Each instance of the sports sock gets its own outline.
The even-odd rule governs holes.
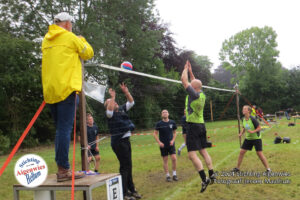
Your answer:
[[[186,145],[184,142],[179,148],[179,151],[181,151]]]
[[[166,177],[169,177],[170,176],[169,171],[166,175]]]
[[[202,182],[205,182],[206,180],[206,175],[204,170],[203,169],[199,171],[199,174],[202,180]]]
[[[176,176],[176,171],[173,171],[173,176]]]
[[[212,169],[208,171],[209,173],[209,177],[211,177],[214,173],[213,169]]]

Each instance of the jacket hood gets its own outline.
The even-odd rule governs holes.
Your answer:
[[[51,25],[50,25],[48,29],[48,33],[45,35],[45,39],[49,40],[53,40],[54,39],[58,36],[64,33],[68,32],[68,31],[61,27],[54,24],[53,24]]]

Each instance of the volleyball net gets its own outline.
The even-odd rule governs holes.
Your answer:
[[[104,99],[109,99],[108,88],[112,88],[116,90],[116,102],[120,105],[126,103],[126,98],[119,88],[119,84],[123,82],[126,84],[134,99],[135,105],[129,113],[129,117],[133,122],[138,130],[143,130],[154,129],[155,123],[161,119],[161,111],[166,108],[170,114],[169,118],[175,120],[177,125],[181,125],[181,118],[184,114],[185,100],[187,94],[182,85],[180,78],[181,74],[177,72],[169,73],[171,74],[166,73],[164,77],[162,76],[139,72],[103,64],[89,63],[84,65],[86,70],[85,77],[86,80],[106,87],[106,91],[104,95]],[[204,120],[209,121],[237,119],[236,90],[232,89],[203,85],[202,89],[206,97],[206,101],[204,109]],[[86,111],[93,115],[101,133],[107,133],[109,132],[106,121],[105,110],[103,104],[96,101],[92,98],[87,98],[86,105]]]

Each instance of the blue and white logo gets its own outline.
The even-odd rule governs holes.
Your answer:
[[[48,174],[48,169],[45,161],[41,157],[34,154],[27,154],[18,159],[18,160],[15,165],[14,172],[16,178],[19,183],[24,186],[27,187],[33,188],[38,186],[42,184],[46,179]]]

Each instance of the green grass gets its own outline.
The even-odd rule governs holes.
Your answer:
[[[168,183],[165,181],[159,149],[152,135],[136,136],[131,136],[133,163],[133,173],[135,185],[139,192],[143,195],[143,199],[157,200],[164,199],[168,199],[181,200],[186,199],[190,200],[203,199],[249,199],[253,200],[270,199],[274,200],[289,199],[300,199],[300,170],[299,166],[300,142],[300,124],[291,128],[287,126],[288,121],[282,119],[280,124],[271,128],[267,129],[263,132],[263,144],[264,154],[268,160],[271,168],[274,172],[287,172],[292,175],[288,177],[278,177],[270,179],[288,179],[292,182],[289,184],[218,184],[210,185],[204,193],[200,194],[200,179],[191,162],[187,157],[187,153],[186,149],[183,150],[182,155],[178,157],[177,170],[179,181]],[[224,121],[220,122],[205,123],[211,141],[217,146],[207,149],[212,158],[215,170],[219,172],[218,179],[231,180],[235,180],[239,178],[235,177],[221,177],[222,172],[229,172],[236,164],[239,152],[239,140],[237,134],[237,121]],[[0,199],[13,199],[12,185],[17,183],[13,175],[14,165],[18,158],[25,154],[32,153],[36,154],[44,158],[47,163],[50,175],[56,172],[56,165],[54,159],[54,145],[51,146],[39,147],[31,149],[25,149],[18,152],[12,160],[3,174],[0,178]],[[100,152],[101,156],[100,173],[113,173],[118,172],[119,165],[115,155],[111,150],[109,138],[100,142]],[[265,170],[254,150],[245,155],[241,168],[243,171],[264,172]],[[274,136],[275,131],[282,137],[290,137],[292,142],[289,144],[273,144]],[[106,199],[106,187],[101,187],[93,190],[93,195],[94,199]],[[57,200],[71,199],[71,192],[57,192]],[[76,169],[80,171],[80,149],[78,144],[76,147]],[[21,199],[33,199],[33,192],[20,192]],[[178,149],[183,140],[179,129],[176,141],[176,146]],[[241,177],[245,180],[263,180],[267,177],[251,177]],[[75,199],[82,199],[82,192],[75,192]],[[2,166],[7,156],[0,156],[0,165]],[[70,149],[70,159],[72,156],[72,149]],[[171,163],[169,160],[169,167],[171,171]]]

